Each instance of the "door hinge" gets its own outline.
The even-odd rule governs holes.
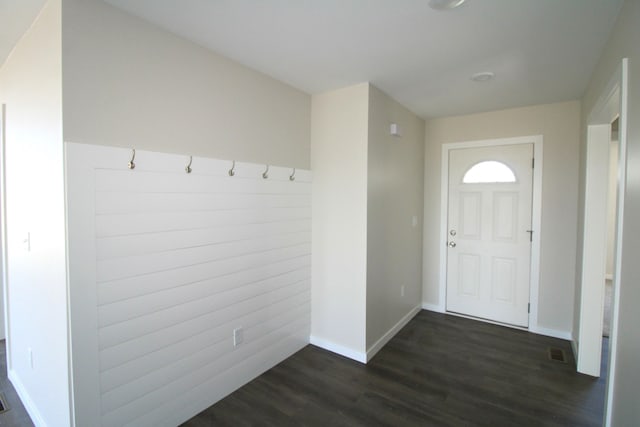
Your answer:
[[[530,237],[530,242],[532,242],[532,238],[533,230],[526,230],[527,234],[528,232]]]
[[[528,307],[527,312],[530,313],[530,303],[528,303]]]
[[[532,170],[535,166],[535,158],[532,158]]]

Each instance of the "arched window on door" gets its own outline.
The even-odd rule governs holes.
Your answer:
[[[476,183],[512,183],[516,182],[516,178],[512,169],[504,163],[496,161],[483,161],[474,165],[466,171],[463,177],[463,183],[467,183],[471,184]]]

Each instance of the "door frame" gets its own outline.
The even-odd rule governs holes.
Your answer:
[[[616,369],[618,330],[618,311],[620,295],[620,281],[627,160],[627,150],[628,58],[623,58],[619,66],[602,92],[587,119],[587,151],[585,175],[584,204],[583,256],[581,270],[578,342],[574,341],[578,370],[585,373],[600,372],[602,329],[602,308],[604,296],[603,286],[599,289],[591,289],[590,282],[584,280],[594,268],[599,268],[598,262],[584,262],[602,250],[596,247],[597,242],[590,237],[593,231],[587,232],[588,210],[598,188],[592,181],[594,171],[602,167],[596,153],[604,149],[603,144],[609,149],[610,139],[610,125],[615,118],[619,117],[617,188],[617,197],[613,276],[613,298],[611,310],[611,328],[609,340],[609,359],[607,365],[607,376],[605,392],[604,426],[611,426],[611,408],[613,404],[613,393]],[[600,316],[599,325],[593,322],[594,312]],[[606,237],[606,223],[602,232]],[[605,263],[606,252],[601,262]]]
[[[7,369],[8,373],[12,367],[10,346],[11,346],[9,322],[8,291],[8,259],[7,246],[6,197],[6,177],[5,173],[6,167],[6,103],[0,104],[0,261],[1,265],[0,290],[2,293],[2,305],[0,308],[2,319],[2,333],[3,337],[6,341],[6,349]]]
[[[528,144],[533,144],[535,163],[533,174],[532,205],[532,229],[534,230],[532,238],[529,300],[530,304],[528,331],[550,335],[549,331],[541,331],[537,324],[540,255],[541,207],[543,164],[543,135],[537,135],[530,136],[449,143],[442,144],[441,173],[441,208],[440,241],[439,294],[438,311],[446,313],[447,263],[447,237],[449,178],[449,151],[455,149],[488,147],[505,145]],[[518,329],[528,329],[501,323],[499,324]],[[497,323],[487,320],[473,318],[490,323]]]

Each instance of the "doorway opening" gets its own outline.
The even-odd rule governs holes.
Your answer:
[[[611,124],[611,131],[609,151],[609,172],[607,206],[607,239],[606,260],[605,281],[604,285],[605,289],[604,299],[603,322],[602,334],[603,338],[609,338],[611,331],[611,321],[612,315],[611,311],[613,300],[613,282],[615,243],[616,209],[617,205],[617,183],[619,155],[619,116]]]
[[[6,227],[6,190],[5,179],[6,145],[6,104],[0,104],[0,341],[8,338],[6,315],[8,311],[6,307],[7,281],[7,274]],[[9,357],[6,361],[10,364]]]
[[[579,295],[579,318],[574,345],[578,372],[600,377],[602,361],[606,357],[607,384],[606,389],[604,425],[611,426],[611,414],[609,409],[612,405],[616,360],[619,298],[625,193],[628,72],[628,59],[624,58],[589,115],[587,122],[587,141],[585,179],[581,277],[578,289]],[[617,134],[617,165],[615,177],[615,191],[616,195],[614,216],[615,220],[612,247],[612,275],[610,328],[607,349],[603,350],[603,331],[605,300],[605,290],[607,263],[608,198],[610,182],[610,160],[612,141]]]

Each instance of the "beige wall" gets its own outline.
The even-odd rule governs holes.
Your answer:
[[[372,356],[421,303],[421,273],[424,121],[379,90],[367,83],[312,96],[312,169],[314,173],[312,227],[312,315],[311,342],[362,362]],[[398,123],[403,137],[390,136],[389,129],[390,123]]]
[[[226,59],[98,0],[63,0],[63,49],[64,141],[128,147],[302,168],[309,168],[310,96],[271,78]]]
[[[8,59],[0,70],[0,103],[6,103],[6,190],[8,281],[8,374],[36,425],[65,426],[70,424],[70,399],[68,357],[66,264],[62,122],[61,63],[61,0],[50,0],[31,27],[18,43]],[[24,239],[30,235],[30,247],[25,246]]]
[[[624,215],[624,237],[623,244],[618,333],[615,366],[615,371],[610,374],[614,381],[612,406],[610,409],[612,417],[612,426],[623,426],[636,425],[640,417],[640,406],[637,399],[640,381],[640,371],[637,366],[640,359],[640,330],[637,326],[640,301],[640,264],[637,257],[640,249],[640,170],[640,0],[626,0],[621,11],[614,30],[599,61],[583,100],[582,131],[586,132],[586,120],[609,81],[613,76],[624,57],[629,58],[629,78],[627,140],[627,160],[626,187]],[[583,135],[582,148],[586,143],[586,139]],[[581,253],[580,240],[578,249]],[[584,157],[581,164],[584,168]]]
[[[314,173],[312,199],[312,303],[311,342],[356,359],[361,359],[365,351],[367,232],[367,153],[369,84],[365,83],[312,97],[311,167]]]
[[[425,141],[425,179],[423,293],[423,302],[428,305],[437,305],[439,296],[440,228],[441,156],[442,144],[447,143],[535,135],[543,135],[543,164],[541,246],[538,326],[567,335],[572,332],[576,253],[575,249],[578,188],[578,167],[580,104],[576,101],[429,120],[426,122]]]
[[[424,121],[378,89],[370,85],[369,98],[367,232],[367,323],[366,327],[367,349],[369,349],[415,308],[421,305],[422,288],[421,283],[422,261],[422,218],[424,151]],[[401,137],[390,135],[390,123],[399,124]],[[417,224],[413,225],[414,216]]]

